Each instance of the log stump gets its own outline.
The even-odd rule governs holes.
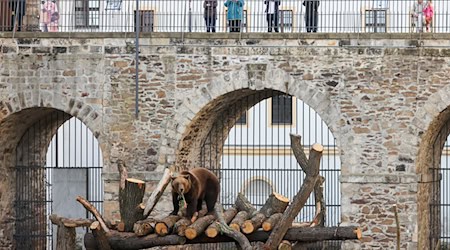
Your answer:
[[[143,210],[141,206],[142,200],[144,196],[145,190],[145,182],[140,180],[131,178],[127,178],[125,182],[124,188],[120,187],[119,192],[119,200],[120,206],[121,222],[124,223],[124,231],[128,232],[132,232],[134,224],[138,221],[144,219]]]
[[[217,236],[219,234],[220,230],[220,226],[216,223],[211,224],[206,230],[205,233],[208,237],[213,238]],[[224,213],[224,220],[226,224],[230,223],[232,219],[236,216],[237,212],[237,209],[234,207],[229,207]]]
[[[243,223],[248,219],[249,215],[247,211],[241,211],[239,212],[238,212],[234,219],[231,222],[229,226],[235,230],[239,232],[240,232],[240,229]]]
[[[206,228],[214,222],[215,218],[215,216],[213,215],[207,215],[198,219],[186,229],[185,233],[185,237],[189,239],[190,240],[194,239],[205,231]]]
[[[281,213],[278,213],[271,215],[268,219],[263,222],[262,226],[263,230],[267,232],[272,230],[275,226],[281,219],[283,214]]]
[[[175,215],[169,215],[160,221],[156,223],[155,227],[155,231],[158,235],[163,236],[164,236],[170,233],[172,230],[175,224],[180,218],[179,216]]]

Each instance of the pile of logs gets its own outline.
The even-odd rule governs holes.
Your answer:
[[[119,195],[121,221],[117,223],[108,222],[102,217],[95,207],[82,197],[76,197],[78,201],[95,216],[96,221],[84,220],[74,224],[67,223],[67,219],[54,216],[52,222],[60,227],[79,226],[89,226],[92,232],[85,235],[85,249],[139,249],[165,245],[172,245],[227,242],[236,242],[243,249],[277,249],[283,245],[283,249],[289,249],[292,242],[315,242],[327,240],[361,239],[361,230],[356,227],[324,227],[325,213],[325,207],[322,188],[324,178],[319,175],[319,168],[323,147],[319,144],[314,144],[307,159],[300,142],[300,136],[291,134],[291,147],[300,166],[306,175],[301,188],[292,201],[278,193],[272,193],[262,208],[258,212],[243,194],[239,193],[233,206],[224,211],[220,203],[216,204],[214,215],[202,211],[194,223],[183,217],[176,215],[171,215],[159,220],[148,217],[170,181],[171,171],[166,169],[161,181],[144,206],[143,201],[145,189],[145,182],[128,177],[127,171],[123,162],[118,162],[118,169],[121,177]],[[316,214],[312,221],[294,224],[293,221],[300,211],[313,191],[316,203]],[[58,249],[72,249],[72,230],[58,230]],[[260,242],[252,247],[249,242]]]

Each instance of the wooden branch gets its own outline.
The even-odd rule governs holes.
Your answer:
[[[252,248],[249,241],[243,234],[238,231],[234,230],[229,226],[227,224],[224,218],[223,209],[222,205],[218,202],[217,202],[214,209],[218,220],[218,224],[220,227],[220,231],[225,235],[233,239],[238,243],[240,248],[244,250],[251,250]]]
[[[138,236],[144,236],[153,233],[156,224],[156,220],[152,218],[151,218],[143,220],[139,221],[138,221],[134,224],[133,229],[134,233]]]
[[[125,181],[128,177],[128,174],[127,169],[125,163],[121,160],[117,160],[117,165],[120,176],[120,183],[119,187],[120,189],[124,189],[125,187]]]
[[[284,240],[282,240],[282,241],[278,247],[278,250],[290,250],[292,249],[292,245],[290,241]]]
[[[246,211],[249,215],[251,218],[256,212],[257,214],[257,210],[256,209],[245,196],[245,195],[240,192],[239,192],[235,201],[235,206],[238,210],[239,211]]]
[[[49,217],[50,220],[53,224],[58,225],[61,223],[66,227],[70,228],[81,227],[88,227],[95,221],[92,219],[83,219],[85,218],[72,219],[63,217],[59,217],[59,216],[55,214],[51,214]]]
[[[205,233],[208,237],[212,238],[216,237],[219,233],[220,232],[220,228],[218,223],[213,223],[206,229]],[[235,207],[231,207],[227,209],[223,214],[225,224],[226,224],[230,223],[233,218],[235,217],[237,213],[237,209]]]
[[[311,227],[316,226],[321,226],[323,227],[325,223],[326,213],[326,206],[324,197],[323,192],[323,184],[325,180],[326,179],[322,176],[318,176],[314,188],[314,192],[315,202],[316,212],[313,220],[310,225]]]
[[[110,230],[106,225],[105,221],[104,220],[96,208],[88,201],[81,196],[77,196],[76,200],[82,204],[87,210],[91,212],[100,224],[102,228],[105,233],[109,233],[110,231]]]
[[[232,220],[230,224],[230,227],[236,231],[240,232],[240,229],[242,225],[249,217],[249,215],[247,211],[241,211],[237,213],[237,214]]]
[[[266,216],[265,215],[261,213],[256,213],[250,220],[246,220],[241,226],[242,233],[249,234],[260,228],[260,227],[266,218]]]
[[[398,214],[397,209],[397,204],[394,204],[393,207],[394,213],[396,224],[396,240],[397,238],[396,245],[396,250],[400,250],[400,232],[400,226]],[[437,249],[439,249],[438,247]]]
[[[98,221],[94,221],[90,226],[90,228],[95,239],[96,239],[97,243],[96,243],[99,250],[111,250],[111,246],[109,244],[108,239],[105,233],[102,229],[99,222]]]
[[[191,220],[187,219],[188,218],[183,217],[175,223],[174,228],[174,229],[179,236],[185,236],[185,230],[186,230],[188,226],[192,224]]]
[[[294,134],[290,134],[291,146],[293,153],[296,159],[300,166],[304,171],[306,174],[305,168],[308,168],[308,160],[304,152],[304,149],[301,143],[301,136],[299,135]]]
[[[295,218],[303,207],[314,188],[317,178],[319,174],[320,162],[322,155],[323,150],[323,146],[319,144],[314,144],[310,151],[310,156],[307,167],[303,165],[306,176],[304,181],[299,191],[294,198],[292,202],[284,214],[280,222],[275,228],[269,238],[265,244],[265,248],[275,250],[278,246],[283,238],[289,227],[291,225]],[[300,149],[292,147],[293,152]],[[290,139],[295,138],[293,135]]]
[[[185,234],[186,238],[190,240],[194,239],[204,232],[206,228],[214,222],[216,218],[214,215],[208,215],[201,217],[198,219],[186,229]]]
[[[156,223],[155,227],[155,231],[158,235],[163,236],[164,236],[170,233],[172,230],[175,224],[180,218],[179,216],[175,215],[169,215],[160,221]]]
[[[144,219],[143,211],[140,207],[143,198],[145,193],[145,182],[137,179],[131,178],[126,178],[124,188],[119,188],[119,200],[121,220],[124,224],[124,231],[128,232],[132,232],[134,224],[138,221]]]
[[[130,249],[140,249],[158,246],[192,244],[207,243],[234,242],[237,240],[225,234],[214,238],[210,238],[203,234],[192,240],[186,240],[186,238],[175,235],[160,236],[153,234],[141,237],[136,236],[134,233],[119,233],[116,231],[112,231],[112,233],[108,235],[108,242],[113,249],[121,249],[125,250]],[[356,227],[307,227],[305,228],[292,228],[288,230],[283,239],[290,241],[309,242],[313,241],[336,240],[361,239],[361,230]],[[265,242],[272,233],[259,230],[251,234],[245,236],[241,234],[244,240],[251,242],[261,241]],[[85,235],[85,245],[91,248],[95,246],[95,239],[90,235]],[[230,229],[232,234],[237,232]],[[250,243],[250,248],[246,247],[246,250],[251,249]]]
[[[286,197],[282,195],[275,192],[271,193],[263,206],[260,210],[259,212],[265,215],[267,218],[276,213],[283,213],[287,207],[289,203],[289,199]]]
[[[272,230],[277,223],[281,220],[283,214],[281,213],[278,213],[271,215],[268,219],[263,222],[262,226],[263,230],[267,232]]]
[[[163,193],[169,183],[170,183],[172,172],[169,168],[165,168],[164,173],[162,178],[155,189],[150,196],[146,203],[145,208],[143,213],[144,217],[145,218],[149,216],[149,215],[153,210]]]

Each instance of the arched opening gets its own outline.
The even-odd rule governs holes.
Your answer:
[[[56,229],[48,219],[49,215],[55,213],[61,216],[76,218],[87,218],[87,213],[79,209],[80,205],[76,203],[75,199],[78,194],[88,198],[101,210],[103,198],[103,184],[101,180],[102,156],[97,140],[90,130],[79,120],[64,112],[48,108],[33,108],[23,110],[12,115],[0,126],[5,135],[12,143],[0,146],[0,150],[7,153],[6,160],[1,167],[6,169],[9,177],[7,185],[11,186],[13,191],[6,201],[14,219],[11,224],[7,224],[11,233],[11,244],[18,249],[54,249],[56,245]],[[81,230],[80,233],[80,248],[81,246]]]

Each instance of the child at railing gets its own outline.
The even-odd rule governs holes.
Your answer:
[[[412,16],[412,26],[415,27],[417,32],[423,32],[424,20],[424,14],[423,12],[426,6],[423,0],[418,0],[416,1],[418,2],[414,3],[411,16]]]
[[[434,12],[434,8],[432,2],[432,0],[429,0],[425,7],[423,11],[425,19],[425,24],[427,33],[428,32],[430,32],[430,30],[433,18]]]

